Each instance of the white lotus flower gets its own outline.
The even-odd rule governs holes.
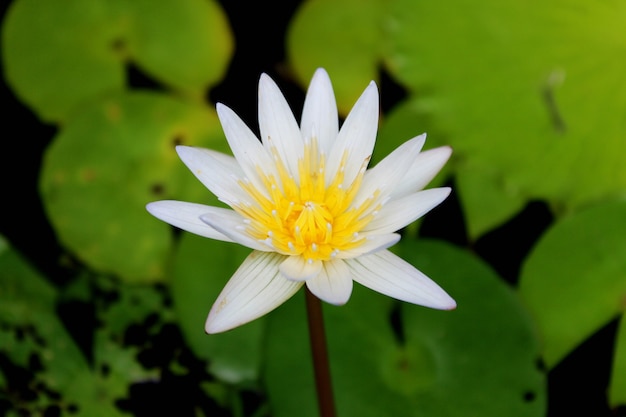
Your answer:
[[[276,84],[265,73],[261,76],[259,86],[259,122],[261,142],[232,110],[221,104],[217,104],[217,112],[234,157],[210,150],[184,146],[176,148],[181,159],[203,184],[233,210],[180,201],[161,201],[148,204],[147,209],[152,215],[183,230],[214,239],[236,242],[253,250],[229,281],[212,307],[205,325],[207,333],[216,333],[228,330],[264,315],[287,300],[305,284],[311,292],[324,301],[337,305],[345,304],[350,297],[354,281],[396,299],[437,309],[453,309],[457,305],[449,295],[425,275],[386,249],[401,239],[396,231],[416,220],[445,199],[451,193],[449,188],[422,189],[439,171],[452,153],[448,146],[419,153],[425,141],[425,134],[410,139],[370,170],[366,170],[374,147],[379,113],[378,91],[374,81],[367,87],[339,130],[337,108],[330,80],[324,69],[318,69],[307,92],[300,127]]]

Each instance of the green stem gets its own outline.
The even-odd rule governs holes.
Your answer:
[[[327,348],[324,327],[321,301],[306,288],[306,300],[310,342],[313,361],[317,395],[320,417],[336,417],[331,380]]]

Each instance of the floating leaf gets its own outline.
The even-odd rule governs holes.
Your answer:
[[[64,119],[72,109],[84,100],[105,92],[122,90],[125,80],[122,58],[115,48],[115,41],[120,35],[120,29],[111,22],[110,10],[104,1],[67,0],[62,3],[55,1],[13,0],[3,21],[2,42],[2,54],[6,80],[19,98],[45,121],[50,122]]]
[[[5,18],[2,36],[3,60],[8,82],[18,97],[30,107],[46,122],[58,122],[66,120],[70,113],[89,100],[124,88],[126,81],[125,66],[129,60],[150,76],[166,85],[198,99],[203,97],[208,87],[222,78],[232,52],[232,36],[223,12],[214,0],[187,0],[158,4],[145,0],[135,0],[124,2],[67,0],[61,1],[13,0]]]
[[[202,99],[210,86],[220,80],[225,71],[233,49],[233,41],[225,14],[215,0],[188,0],[172,2],[162,2],[157,5],[152,0],[133,0],[126,3],[128,15],[124,16],[130,21],[127,39],[130,59],[148,74],[168,85],[189,95]]]
[[[433,123],[430,116],[437,103],[428,103],[424,100],[420,100],[412,99],[403,101],[396,106],[387,114],[382,116],[379,130],[372,159],[372,164],[381,160],[406,141],[424,133],[427,134],[424,150],[447,145],[446,139],[443,132],[437,131],[438,126]],[[445,178],[451,172],[450,168],[454,160],[446,164],[440,173],[437,177],[441,179]]]
[[[14,251],[5,247],[0,253],[0,357],[7,357],[9,361],[1,360],[0,373],[5,374],[7,364],[11,362],[11,371],[19,370],[25,386],[15,385],[17,379],[7,378],[15,375],[4,375],[3,392],[16,410],[20,410],[28,415],[46,415],[48,409],[65,410],[64,414],[72,410],[91,416],[117,416],[122,414],[114,405],[116,390],[111,387],[108,377],[92,372],[85,358],[55,313],[57,290],[49,284]],[[27,394],[20,390],[29,390],[33,395],[32,400],[22,397]]]
[[[559,221],[541,238],[527,258],[522,268],[519,289],[521,295],[532,312],[542,334],[544,346],[543,356],[548,367],[552,368],[577,346],[595,332],[624,311],[624,300],[626,296],[626,199],[596,205]]]
[[[454,296],[460,307],[449,313],[401,303],[399,335],[394,335],[390,319],[393,303],[390,299],[358,286],[348,304],[342,307],[324,306],[324,311],[334,391],[339,415],[364,417],[386,415],[419,416],[465,416],[469,413],[484,416],[540,416],[545,414],[545,376],[535,367],[539,349],[529,317],[514,293],[486,266],[470,255],[447,244],[427,241],[418,243],[403,241],[399,248],[402,255],[436,280]],[[274,413],[277,417],[297,415],[305,417],[316,415],[315,392],[302,296],[296,296],[269,316],[265,376]]]
[[[455,177],[456,191],[460,194],[465,218],[469,220],[467,225],[468,233],[471,239],[475,239],[498,226],[502,225],[523,209],[527,200],[518,192],[516,187],[510,184],[502,176],[485,165],[475,166],[467,163],[459,175]]]
[[[230,243],[216,241],[185,233],[182,237],[174,259],[173,271],[170,284],[175,307],[184,336],[195,354],[209,362],[209,371],[224,381],[231,383],[257,381],[259,372],[263,318],[225,333],[208,335],[204,330],[204,324],[210,309],[228,280],[249,253],[250,249]]]
[[[626,170],[622,161],[626,151],[624,115],[626,108],[626,86],[623,82],[624,61],[613,59],[619,54],[626,39],[623,23],[626,18],[626,8],[623,2],[615,0],[598,5],[583,1],[527,2],[477,2],[461,0],[443,3],[397,0],[392,2],[389,70],[422,99],[437,100],[441,105],[431,115],[448,133],[449,142],[455,149],[459,178],[477,166],[487,167],[502,179],[501,196],[512,199],[504,205],[513,206],[531,198],[545,199],[560,209],[578,208],[591,201],[623,192],[626,188]],[[460,192],[469,201],[478,201],[482,195],[481,188],[462,184]],[[474,230],[484,230],[484,219],[475,220],[471,211],[468,220]],[[483,215],[498,214],[498,206],[491,205]]]
[[[146,212],[144,205],[151,201],[170,198],[200,202],[209,198],[209,194],[180,161],[175,151],[176,144],[195,145],[223,149],[226,145],[214,111],[206,107],[196,106],[155,93],[137,92],[94,102],[75,115],[60,132],[46,151],[40,182],[42,196],[48,216],[61,242],[91,267],[100,271],[115,273],[130,281],[154,280],[163,278],[165,262],[171,246],[172,238],[169,225],[155,219]]]
[[[291,21],[287,36],[287,49],[291,65],[302,84],[307,85],[315,69],[323,66],[331,76],[340,114],[346,115],[369,82],[378,78],[378,68],[383,45],[382,30],[380,18],[386,2],[379,0],[369,1],[347,0],[339,2],[327,0],[320,1],[304,1]]]
[[[614,351],[615,353],[612,368],[611,376],[608,393],[609,404],[614,408],[620,406],[626,406],[626,316],[622,314],[617,332]]]

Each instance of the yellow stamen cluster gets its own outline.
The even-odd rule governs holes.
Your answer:
[[[317,141],[313,139],[305,143],[303,155],[298,161],[298,179],[292,176],[269,138],[268,145],[276,164],[275,174],[269,174],[258,166],[257,170],[264,183],[265,191],[258,190],[249,182],[240,180],[240,184],[254,201],[232,207],[248,219],[248,233],[256,239],[268,242],[277,252],[287,255],[301,255],[307,260],[329,260],[339,252],[356,248],[364,241],[359,233],[372,219],[378,207],[372,207],[378,201],[377,193],[366,200],[356,208],[352,204],[361,184],[369,158],[364,161],[360,171],[351,184],[344,185],[344,170],[348,155],[347,150],[342,156],[339,168],[333,178],[327,184],[325,168],[325,155],[319,151]]]

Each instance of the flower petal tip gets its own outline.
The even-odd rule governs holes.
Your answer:
[[[457,304],[455,300],[452,297],[448,296],[448,300],[446,300],[446,302],[442,304],[442,310],[446,310],[449,311],[454,310],[457,308]]]
[[[215,317],[210,313],[205,323],[205,332],[208,334],[216,334],[225,332],[231,330],[237,326],[237,324],[233,324],[229,325],[226,323],[215,320]]]

